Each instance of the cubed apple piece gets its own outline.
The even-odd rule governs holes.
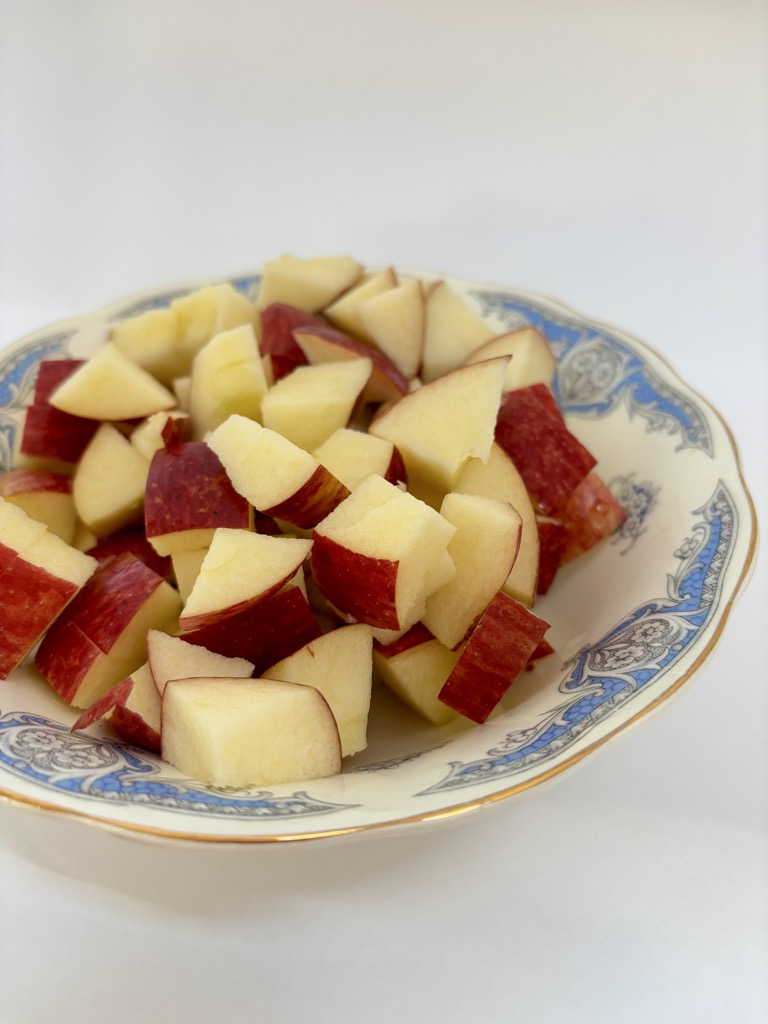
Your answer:
[[[186,361],[180,350],[178,317],[176,309],[171,306],[152,309],[112,324],[109,336],[111,342],[130,359],[165,385],[170,385],[174,378],[185,372]]]
[[[171,560],[168,556],[160,556],[148,541],[145,534],[143,524],[137,524],[114,532],[101,539],[93,537],[91,542],[80,548],[92,557],[96,558],[99,563],[103,563],[127,551],[132,553],[160,576],[167,579],[173,575]]]
[[[456,531],[437,511],[376,475],[370,477],[314,529],[311,562],[312,575],[317,586],[335,608],[359,621],[387,629],[404,630],[423,616],[428,596],[454,576],[455,568],[446,547]]]
[[[427,600],[423,623],[442,644],[451,649],[456,648],[464,639],[506,580],[517,556],[521,533],[522,518],[508,503],[482,496],[449,492],[441,506],[441,515],[457,529],[447,548],[456,568],[454,577],[431,595]]]
[[[353,258],[346,256],[337,256],[303,259],[286,254],[265,265],[256,303],[258,309],[262,310],[277,302],[288,304],[310,313],[316,313],[332,303],[359,280],[364,268]]]
[[[403,460],[398,450],[392,443],[368,433],[348,428],[342,428],[336,431],[313,452],[314,457],[351,491],[373,473],[377,474],[393,484],[408,481]]]
[[[68,544],[72,544],[75,535],[76,517],[71,477],[64,474],[32,469],[16,469],[0,475],[0,496],[21,508],[32,518],[45,524],[50,531],[58,536]]]
[[[182,357],[182,368],[178,376],[189,374],[195,354],[212,338],[220,333],[245,324],[255,324],[256,312],[254,304],[241,292],[228,282],[197,289],[172,301],[172,308],[177,316],[179,349]]]
[[[49,402],[51,396],[57,387],[85,363],[84,359],[63,358],[65,359],[42,359],[38,365],[33,396],[33,403]]]
[[[314,640],[283,660],[262,672],[265,677],[313,686],[325,697],[335,717],[341,742],[342,757],[350,756],[364,749],[367,744],[367,726],[371,697],[372,675],[372,641],[371,628],[363,624],[353,624],[336,629]]]
[[[260,326],[259,345],[262,355],[268,359],[271,367],[273,382],[277,381],[288,374],[297,366],[307,364],[307,358],[294,337],[293,331],[298,328],[327,326],[326,320],[284,303],[272,303],[260,312]]]
[[[569,430],[551,392],[545,385],[536,384],[506,394],[499,410],[495,436],[496,441],[509,456],[519,471],[538,511],[545,515],[555,514],[575,488],[596,465],[596,459]]]
[[[177,630],[181,602],[177,591],[130,552],[126,552],[98,568],[46,633],[36,653],[35,664],[50,684],[69,705],[85,709],[109,688],[129,675],[147,660],[146,639],[148,629],[153,627],[169,632]]]
[[[190,399],[190,410],[195,438],[200,439],[235,412],[252,419],[261,420],[261,403],[268,386],[253,326],[249,323],[216,335],[202,347],[195,357],[192,365]]]
[[[341,748],[336,722],[325,698],[312,687],[286,681],[194,678],[169,682],[162,699],[162,756],[184,774],[199,781],[219,787],[269,786],[332,776],[341,772]]]
[[[374,418],[369,428],[369,432],[396,445],[402,454],[408,475],[409,486],[415,495],[428,499],[433,494],[453,490],[459,475],[471,457],[487,461],[494,438],[494,431],[508,357],[501,357],[470,366],[461,367],[412,392]]]
[[[550,625],[503,592],[499,592],[490,602],[469,637],[457,662],[440,691],[439,699],[453,709],[476,723],[484,722],[525,667]]]
[[[310,453],[339,428],[347,426],[371,374],[372,362],[368,359],[360,358],[349,361],[297,367],[292,373],[275,384],[264,396],[261,405],[263,425],[276,432]]]
[[[272,537],[238,529],[220,528],[214,533],[180,620],[181,627],[185,631],[215,624],[279,591],[298,571],[312,548],[311,540],[287,537]]]
[[[281,660],[321,635],[321,628],[310,607],[302,586],[294,578],[278,592],[231,610],[230,614],[223,614],[214,621],[183,633],[183,640],[232,658],[242,658],[254,663],[254,675],[259,675],[269,666]]]
[[[478,348],[466,359],[465,364],[477,362],[502,355],[512,356],[505,377],[504,392],[510,391],[536,384],[543,384],[550,388],[556,369],[556,362],[547,340],[536,328],[524,327],[495,337]]]
[[[400,638],[389,644],[375,643],[373,651],[373,661],[375,674],[404,704],[436,726],[441,726],[460,718],[458,713],[437,698],[439,693],[458,660],[460,652],[450,650],[438,641],[421,623],[417,623]]]
[[[73,498],[78,517],[97,537],[104,537],[117,530],[141,519],[143,513],[145,488],[150,464],[112,423],[103,423],[99,427],[78,463],[73,480]]]
[[[507,502],[517,511],[521,518],[521,533],[519,550],[511,571],[501,589],[510,596],[529,607],[534,604],[537,588],[540,555],[539,540],[535,511],[522,478],[511,460],[499,446],[494,443],[486,463],[474,458],[469,461],[460,475],[456,485],[456,490],[463,493],[483,495]]]
[[[627,513],[599,475],[593,470],[576,486],[557,516],[564,523],[567,539],[562,555],[562,562],[566,563],[588,551],[602,540],[615,532],[626,519]]]
[[[325,363],[364,358],[371,361],[371,372],[363,394],[363,401],[377,403],[397,400],[409,391],[409,380],[389,357],[369,343],[328,326],[298,327],[294,332],[294,336],[310,364],[317,365]]]
[[[84,729],[103,719],[118,737],[129,744],[160,753],[161,706],[160,695],[155,685],[149,665],[145,663],[122,681],[117,683],[91,704],[72,726],[72,732]]]
[[[57,387],[50,397],[50,405],[62,411],[86,418],[104,421],[117,421],[143,418],[155,412],[173,408],[177,402],[172,393],[110,342],[102,348]]]
[[[188,642],[181,637],[150,629],[147,636],[148,660],[154,687],[161,696],[169,679],[195,677],[236,677],[249,678],[253,674],[254,664],[246,659],[229,657]]]
[[[218,456],[225,468],[235,489],[259,511],[305,530],[311,529],[348,495],[349,490],[311,455],[278,433],[242,416],[232,415],[206,438],[206,442]]]
[[[392,267],[364,275],[357,283],[334,302],[323,309],[323,313],[335,327],[365,341],[372,342],[371,338],[366,335],[365,329],[359,314],[359,308],[363,302],[396,287],[399,279]]]
[[[177,410],[165,411],[153,414],[142,421],[130,433],[130,442],[149,464],[157,450],[165,447],[170,443],[181,443],[191,438],[191,421],[188,413]]]
[[[248,501],[234,489],[224,468],[214,451],[203,442],[187,442],[173,445],[156,452],[150,465],[145,487],[144,518],[146,536],[158,554],[169,555],[180,550],[197,550],[208,546],[217,528],[224,527],[247,531],[252,527],[252,513]]]
[[[497,333],[446,281],[439,281],[431,290],[425,305],[425,328],[421,377],[426,382],[430,382],[461,366],[472,352],[490,340]]]
[[[0,618],[0,678],[5,678],[24,660],[44,633],[73,599],[97,568],[95,560],[71,547],[55,534],[48,531],[43,524],[31,520],[22,510],[0,499],[0,590],[3,596]]]
[[[377,296],[373,296],[360,303],[357,311],[366,335],[398,368],[406,378],[411,379],[417,375],[422,361],[425,323],[425,303],[419,282],[413,279],[403,282]]]

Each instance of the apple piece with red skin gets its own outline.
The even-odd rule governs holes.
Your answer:
[[[348,496],[349,490],[311,455],[274,431],[242,416],[232,415],[205,439],[221,461],[236,491],[259,511],[303,530],[311,529]]]
[[[535,327],[523,327],[493,338],[477,349],[466,359],[465,363],[473,363],[504,354],[512,356],[505,377],[504,392],[515,390],[537,383],[551,386],[556,368],[556,361],[546,338]]]
[[[294,329],[310,327],[327,327],[326,320],[284,303],[272,303],[260,312],[260,330],[259,347],[263,355],[268,357],[271,365],[273,379],[276,382],[300,365],[306,365],[307,358],[293,335]]]
[[[161,746],[161,700],[148,665],[145,663],[129,676],[117,683],[90,705],[70,729],[74,732],[87,728],[103,719],[118,737],[126,743],[160,754]]]
[[[144,526],[147,539],[158,554],[165,556],[181,550],[193,550],[209,546],[216,529],[222,527],[250,530],[252,526],[251,505],[234,488],[220,460],[211,448],[203,442],[191,441],[158,449],[150,464],[146,483],[144,503]]]
[[[461,720],[459,714],[438,699],[439,692],[458,661],[459,652],[450,650],[438,641],[422,623],[417,623],[398,639],[388,644],[374,642],[373,661],[377,677],[408,707],[437,727]]]
[[[49,403],[50,396],[62,382],[83,364],[83,360],[64,359],[60,360],[44,360],[39,364],[32,404],[26,410],[19,451],[22,456],[50,465],[72,465],[76,463],[96,430],[99,423],[55,409]]]
[[[364,267],[350,256],[335,256],[304,259],[285,254],[265,264],[256,301],[257,308],[261,310],[276,302],[286,303],[315,314],[333,302],[356,283],[363,274]]]
[[[327,700],[337,722],[341,743],[342,757],[348,757],[367,747],[367,725],[371,698],[372,676],[372,641],[371,628],[363,624],[352,624],[335,629],[306,644],[291,655],[263,671],[262,676],[314,686]]]
[[[154,687],[161,697],[169,679],[202,676],[242,677],[247,678],[253,675],[254,664],[246,659],[226,656],[185,640],[181,637],[150,629],[147,636],[148,662]]]
[[[537,384],[505,394],[499,410],[494,439],[509,456],[519,471],[539,512],[545,515],[555,515],[574,489],[595,466],[597,460],[567,427],[553,395],[544,384]]]
[[[269,786],[331,776],[341,772],[341,747],[336,721],[327,702],[316,688],[297,683],[268,679],[229,679],[204,677],[170,681],[162,697],[162,757],[188,776],[217,787]]]
[[[440,691],[438,699],[477,724],[485,722],[514,681],[523,670],[549,628],[549,624],[503,592],[499,592],[491,601],[471,633],[457,662]]]
[[[95,558],[100,563],[104,563],[127,551],[133,554],[147,565],[153,571],[165,579],[170,579],[173,575],[172,563],[170,557],[159,555],[146,538],[143,525],[139,524],[115,532],[85,548],[86,553]]]
[[[567,539],[562,555],[562,562],[566,563],[588,551],[606,537],[614,533],[627,518],[627,513],[602,479],[596,472],[590,472],[576,487],[560,510],[559,515],[566,531]]]
[[[220,621],[229,619],[255,605],[281,590],[300,570],[312,547],[311,540],[288,537],[274,537],[231,528],[219,528],[215,532],[180,618],[180,626],[183,631],[216,626]]]
[[[44,523],[50,531],[58,536],[68,544],[72,544],[75,535],[76,515],[72,491],[72,480],[68,475],[41,470],[27,469],[17,469],[8,471],[0,476],[0,496],[22,508],[30,517]]]
[[[456,530],[434,509],[376,475],[372,475],[314,529],[311,562],[315,584],[335,608],[359,621],[384,629],[405,630],[423,616],[428,596],[454,576],[456,570],[446,548]]]
[[[146,634],[150,627],[171,631],[177,628],[181,602],[177,591],[129,551],[99,567],[47,631],[35,655],[35,664],[43,676],[65,701],[72,706],[86,708],[113,685],[132,673],[146,660]]]
[[[440,509],[441,515],[457,529],[448,545],[448,552],[456,568],[456,575],[428,597],[422,622],[442,644],[453,650],[460,645],[481,615],[489,602],[506,581],[516,558],[520,542],[522,520],[511,505],[493,498],[452,492],[446,495]]]
[[[149,464],[157,451],[172,444],[178,444],[191,440],[191,420],[188,413],[177,410],[173,410],[169,412],[164,411],[153,414],[140,422],[130,434],[131,443]]]
[[[281,590],[207,625],[181,633],[181,638],[189,643],[196,644],[228,657],[246,659],[254,664],[254,675],[260,675],[269,667],[320,636],[322,631],[300,586],[290,583]]]
[[[402,457],[393,443],[365,432],[349,428],[340,428],[313,452],[314,457],[351,491],[374,472],[392,484],[407,483],[407,475]]]
[[[364,341],[327,326],[297,328],[294,332],[294,337],[310,364],[318,365],[323,363],[344,361],[362,358],[369,359],[372,364],[371,374],[363,395],[364,402],[383,402],[396,401],[408,393],[410,389],[409,380],[387,355]]]
[[[95,560],[71,547],[54,534],[46,530],[43,524],[34,523],[32,530],[26,531],[16,523],[17,517],[22,523],[27,514],[2,500],[0,504],[0,586],[3,595],[2,610],[0,614],[0,678],[5,678],[28,656],[40,638],[63,612],[98,567]],[[42,530],[34,536],[37,526]]]
[[[360,308],[363,302],[396,287],[398,283],[398,278],[393,268],[389,267],[382,271],[377,271],[363,276],[359,282],[349,289],[338,299],[323,310],[324,314],[336,328],[371,344],[372,340],[367,334],[360,315]]]

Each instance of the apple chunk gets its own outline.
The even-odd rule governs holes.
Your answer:
[[[315,458],[351,491],[374,472],[391,483],[406,482],[407,476],[404,464],[399,452],[393,444],[368,433],[348,428],[340,428],[313,452]]]
[[[459,367],[473,351],[491,339],[496,333],[492,327],[469,306],[465,300],[444,281],[438,281],[431,290],[426,300],[422,379],[427,382],[432,381]]]
[[[73,480],[73,499],[78,516],[96,537],[104,537],[141,519],[143,513],[145,490],[150,464],[121,432],[112,423],[103,423],[99,427],[79,461]]]
[[[181,604],[178,592],[129,551],[99,567],[47,631],[35,655],[35,663],[43,676],[68,704],[85,709],[114,684],[129,675],[146,661],[146,631],[152,627],[164,630],[176,630]]]
[[[254,665],[246,659],[229,657],[188,642],[181,637],[150,629],[147,636],[148,661],[153,683],[157,691],[161,696],[169,679],[207,676],[212,677],[223,676],[249,678],[253,673]]]
[[[336,629],[312,641],[262,673],[266,677],[314,686],[326,699],[335,717],[340,735],[342,756],[350,756],[364,749],[367,744],[366,732],[371,696],[372,672],[372,636],[370,627],[363,624],[353,624]]]
[[[183,550],[200,549],[209,545],[216,529],[224,527],[249,530],[252,523],[251,506],[232,486],[224,468],[215,453],[204,442],[186,442],[156,451],[150,466],[146,482],[144,512],[146,536],[158,554],[165,556]]]
[[[317,365],[364,359],[370,362],[370,372],[363,396],[365,402],[381,402],[396,401],[409,391],[409,380],[391,359],[381,351],[364,341],[348,335],[330,327],[322,326],[298,327],[294,332],[295,339],[310,364]]]
[[[268,390],[262,401],[262,421],[265,427],[274,430],[307,452],[311,452],[337,430],[347,425],[371,375],[372,361],[361,358],[348,361],[298,367]]]
[[[31,651],[40,638],[72,600],[97,568],[97,561],[69,546],[58,536],[46,530],[45,525],[32,520],[19,508],[0,498],[0,588],[3,598],[0,614],[0,678],[6,678]]]
[[[401,701],[434,725],[441,726],[460,718],[458,713],[438,699],[440,690],[458,661],[459,653],[449,649],[439,642],[421,623],[417,623],[398,640],[388,644],[375,644],[373,652],[374,667],[376,674]]]
[[[236,490],[259,511],[288,522],[301,529],[311,529],[349,494],[349,490],[311,455],[278,433],[235,413],[207,437],[206,441],[222,462]]]
[[[506,372],[504,387],[505,392],[536,384],[551,385],[555,373],[556,363],[546,338],[537,330],[531,327],[525,327],[495,337],[470,354],[465,363],[473,363],[502,355],[508,355],[512,357]]]
[[[58,536],[67,543],[71,544],[75,536],[76,514],[72,491],[71,477],[63,474],[39,470],[18,469],[7,472],[0,477],[0,496],[23,509],[30,517],[44,523],[50,531]]]
[[[459,474],[471,457],[476,457],[485,462],[490,453],[506,368],[510,357],[505,356],[457,369],[412,392],[377,416],[370,425],[369,432],[396,445],[402,454],[408,475],[409,485],[417,496],[428,498],[431,492],[443,493],[453,489]]]
[[[357,282],[363,271],[363,266],[349,256],[326,257],[305,259],[284,255],[277,259],[266,263],[257,299],[257,307],[261,310],[276,302],[286,303],[310,313],[316,313],[331,303],[339,296]]]
[[[448,546],[448,551],[456,567],[456,575],[428,598],[423,623],[445,647],[452,649],[460,644],[507,578],[516,558],[521,534],[521,517],[508,503],[476,495],[449,493],[441,505],[441,515],[457,529]]]
[[[238,413],[253,419],[261,419],[261,401],[267,390],[267,382],[253,327],[250,323],[213,336],[200,350],[193,360],[189,401],[195,438],[201,439],[233,413]]]
[[[149,373],[135,363],[112,343],[108,343],[58,386],[50,397],[50,405],[62,411],[86,418],[107,421],[116,421],[142,418],[156,412],[173,408],[176,404],[176,398]]]
[[[439,699],[458,712],[476,723],[484,722],[525,667],[549,628],[549,624],[500,591],[490,602],[471,634],[458,660],[439,693]]]
[[[129,676],[117,683],[91,704],[72,726],[72,732],[84,729],[101,720],[107,722],[118,737],[128,743],[160,754],[161,704],[160,695],[155,685],[149,666],[145,663]]]
[[[456,529],[429,506],[380,477],[372,475],[314,529],[311,562],[312,574],[317,587],[336,608],[358,620],[384,629],[405,630],[423,615],[428,596],[452,577],[456,570],[446,548]]]
[[[327,326],[327,321],[284,303],[273,303],[260,311],[260,328],[259,345],[261,353],[268,358],[272,373],[272,377],[275,382],[288,374],[297,366],[307,364],[307,358],[293,335],[296,328]]]
[[[162,756],[186,775],[214,786],[244,788],[250,786],[267,786],[326,777],[341,772],[341,748],[337,725],[328,703],[318,690],[297,683],[266,679],[193,678],[169,681],[162,698]]]

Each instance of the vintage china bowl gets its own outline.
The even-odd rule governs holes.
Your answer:
[[[424,726],[380,689],[375,692],[370,745],[335,778],[261,790],[221,790],[190,781],[156,757],[118,742],[97,727],[74,735],[68,730],[75,716],[26,665],[0,684],[0,795],[14,803],[160,842],[256,843],[328,837],[447,819],[518,794],[571,768],[686,685],[714,647],[752,563],[756,544],[755,514],[730,433],[717,413],[677,377],[664,360],[639,341],[538,295],[451,279],[451,283],[506,329],[532,323],[545,333],[558,360],[555,389],[571,429],[598,456],[598,470],[628,511],[627,520],[615,536],[563,571],[536,611],[553,624],[548,637],[557,651],[513,684],[501,714],[483,725],[451,733]],[[32,334],[0,354],[0,468],[9,468],[39,360],[91,354],[104,340],[107,323],[162,305],[205,281],[132,297]],[[229,279],[252,295],[259,283],[258,273]]]

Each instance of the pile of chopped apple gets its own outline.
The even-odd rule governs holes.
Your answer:
[[[549,625],[531,610],[561,565],[590,549],[620,525],[625,514],[595,471],[596,460],[567,428],[550,389],[556,364],[544,336],[530,327],[501,334],[443,280],[426,282],[388,270],[370,272],[348,256],[304,260],[285,256],[266,265],[255,303],[227,284],[204,288],[110,327],[104,344],[90,360],[42,361],[21,437],[16,468],[0,477],[1,675],[5,677],[27,658],[67,704],[82,711],[73,729],[104,721],[123,741],[157,752],[186,775],[216,786],[246,787],[330,776],[342,770],[342,759],[365,749],[372,684],[377,679],[435,726],[457,719],[483,723],[531,661],[551,650],[544,637]]]

